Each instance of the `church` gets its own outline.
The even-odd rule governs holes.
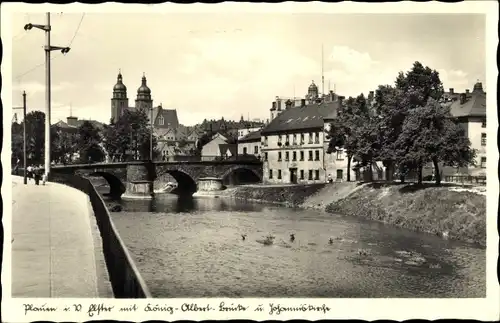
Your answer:
[[[179,126],[179,122],[176,110],[174,109],[166,109],[162,108],[161,103],[158,107],[153,107],[153,102],[150,89],[147,85],[147,80],[145,74],[143,74],[141,84],[137,91],[137,95],[135,101],[135,106],[131,107],[129,105],[129,99],[127,95],[127,88],[123,82],[123,77],[120,70],[117,77],[117,82],[113,88],[113,95],[111,101],[111,118],[113,122],[117,121],[119,117],[123,114],[125,110],[141,110],[145,111],[150,123],[153,116],[153,126],[156,134],[160,135],[161,138],[163,135],[175,133]]]

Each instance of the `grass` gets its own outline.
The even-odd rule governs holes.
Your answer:
[[[459,192],[451,191],[445,187],[437,187],[432,185],[422,186],[403,184],[394,185],[377,183],[363,188],[354,192],[347,197],[327,205],[326,210],[328,212],[361,217],[417,231],[441,235],[447,231],[451,239],[461,240],[476,243],[482,246],[486,246],[486,197],[470,192]]]

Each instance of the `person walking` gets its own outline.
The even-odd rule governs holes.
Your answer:
[[[32,179],[33,177],[33,168],[30,164],[25,171],[26,173],[27,171],[27,176],[28,180]]]
[[[40,179],[40,170],[39,166],[35,166],[34,170],[33,168],[33,173],[35,184],[35,185],[39,185]]]

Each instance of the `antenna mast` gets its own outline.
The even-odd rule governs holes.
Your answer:
[[[324,48],[322,43],[322,61],[321,65],[322,71],[321,70],[322,78],[322,94],[324,97]]]

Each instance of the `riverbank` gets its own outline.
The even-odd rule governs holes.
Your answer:
[[[308,208],[323,211],[368,219],[416,231],[434,234],[444,237],[478,244],[484,247],[486,243],[486,195],[479,191],[460,189],[454,186],[445,186],[437,187],[430,185],[419,187],[412,184],[393,184],[344,182],[329,184],[316,184],[300,186],[285,185],[277,186],[248,185],[228,188],[224,191],[212,192],[197,192],[198,196],[228,197],[252,201],[270,203],[290,207]]]

